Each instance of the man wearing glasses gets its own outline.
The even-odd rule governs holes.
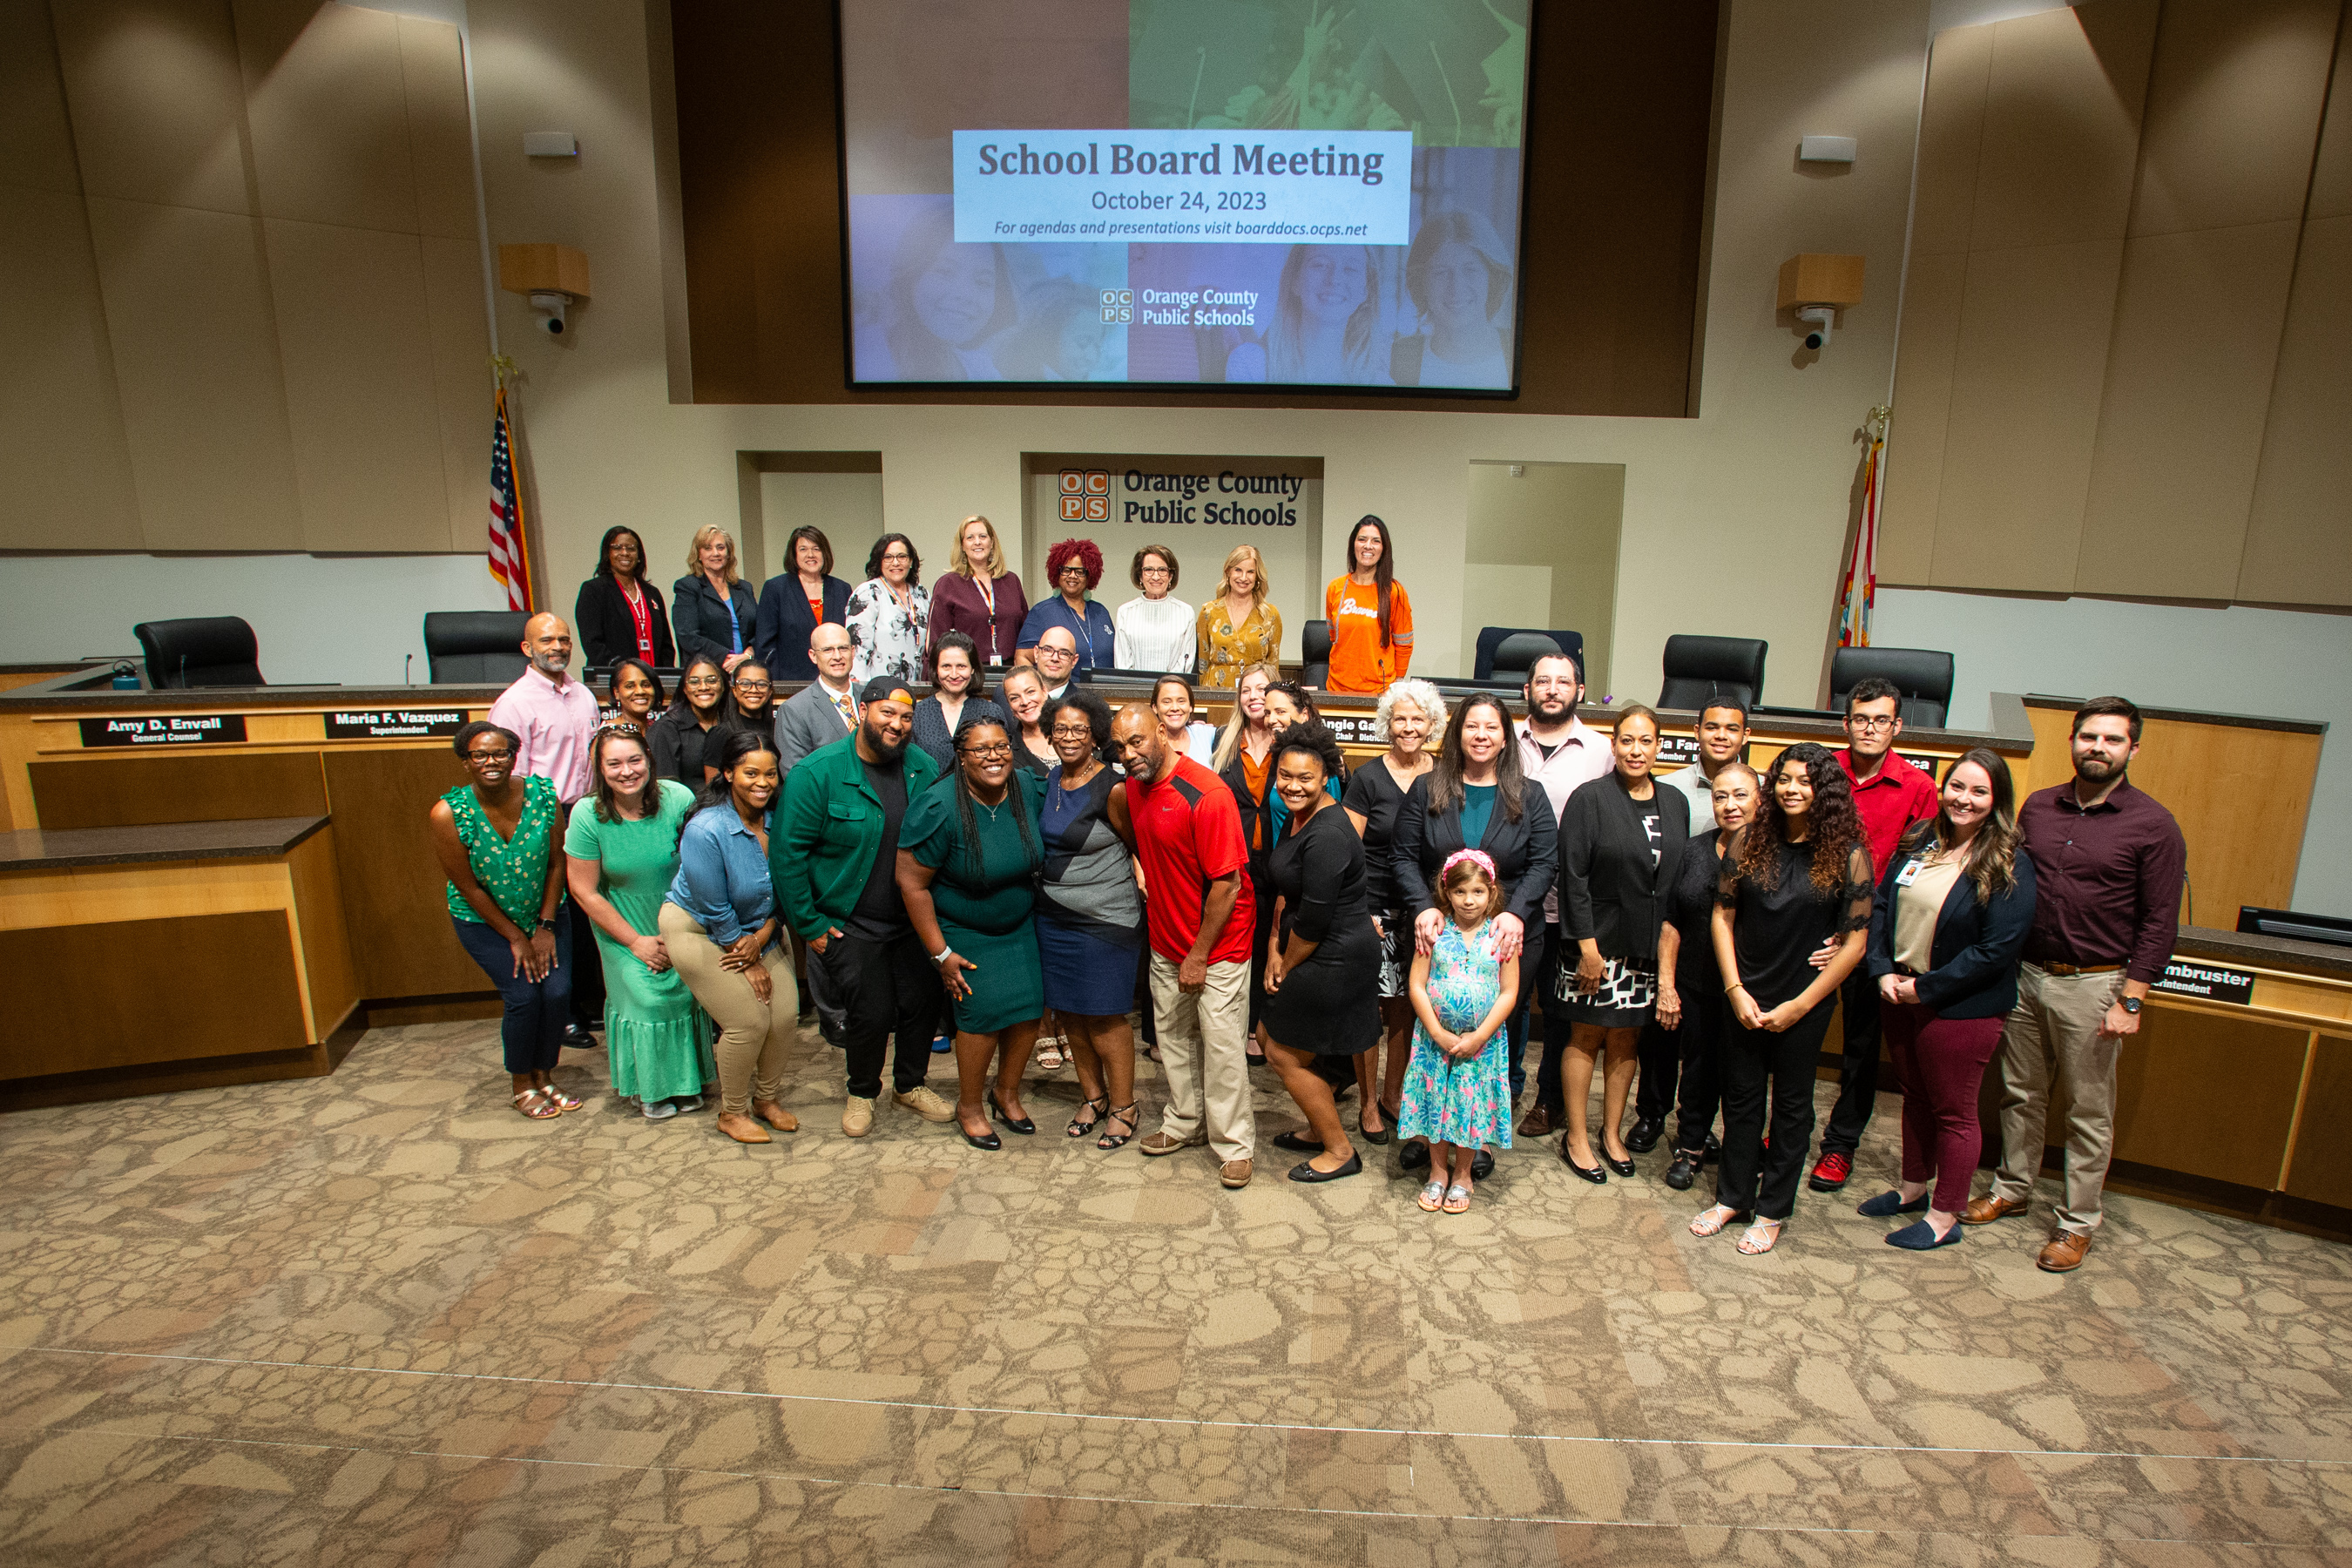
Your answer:
[[[1849,778],[1875,874],[1882,876],[1901,836],[1912,824],[1936,816],[1937,789],[1931,776],[1892,752],[1902,728],[1899,689],[1887,679],[1873,678],[1859,681],[1848,695],[1843,724],[1850,743],[1839,759]],[[1842,1189],[1851,1174],[1853,1154],[1875,1105],[1881,1033],[1876,983],[1859,970],[1841,989],[1843,1061],[1840,1094],[1823,1133],[1822,1153],[1809,1179],[1812,1191],[1833,1192]]]
[[[858,723],[858,706],[851,688],[850,672],[854,651],[847,632],[840,626],[824,622],[815,627],[809,642],[809,656],[816,672],[815,679],[775,710],[774,730],[781,769],[787,773],[804,756],[855,733]]]
[[[573,645],[571,627],[556,615],[542,612],[528,620],[521,647],[528,668],[492,704],[488,721],[520,738],[512,770],[515,777],[544,776],[554,785],[564,821],[575,803],[591,792],[589,752],[602,715],[591,689],[568,675]],[[570,1023],[562,1043],[575,1048],[595,1048],[598,1043],[590,1030],[602,1023],[605,1002],[600,965],[590,963],[572,978]],[[572,952],[595,953],[593,929],[575,900],[568,900]]]

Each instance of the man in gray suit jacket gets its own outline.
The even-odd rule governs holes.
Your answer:
[[[847,631],[839,625],[825,622],[814,628],[809,649],[818,677],[776,710],[774,731],[778,747],[780,771],[788,772],[803,756],[856,732],[858,706],[849,686],[853,650]]]

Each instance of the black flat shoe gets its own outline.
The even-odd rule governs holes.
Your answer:
[[[1288,1173],[1288,1179],[1293,1182],[1306,1184],[1328,1182],[1360,1173],[1363,1168],[1360,1153],[1351,1153],[1350,1158],[1340,1166],[1328,1172],[1316,1170],[1309,1162],[1302,1162]]]
[[[1431,1157],[1428,1145],[1424,1142],[1406,1142],[1400,1149],[1398,1159],[1401,1169],[1407,1171],[1415,1171],[1426,1168],[1430,1163]]]
[[[1001,1122],[1009,1130],[1020,1135],[1032,1135],[1036,1131],[1034,1121],[1026,1117],[1013,1118],[1005,1111],[999,1101],[995,1092],[992,1089],[986,1092],[985,1102],[992,1118]]]
[[[1602,1160],[1607,1168],[1622,1178],[1629,1178],[1636,1174],[1636,1166],[1631,1158],[1621,1161],[1606,1155],[1605,1147],[1602,1153]]]
[[[1663,1179],[1672,1190],[1685,1191],[1694,1185],[1699,1168],[1699,1160],[1687,1152],[1677,1152]]]
[[[1360,1114],[1359,1133],[1369,1142],[1377,1147],[1386,1147],[1391,1140],[1394,1125],[1394,1118],[1384,1111],[1381,1111],[1385,1125],[1380,1130],[1364,1129]]]
[[[1491,1151],[1482,1148],[1475,1153],[1471,1168],[1474,1182],[1483,1182],[1490,1176],[1495,1167],[1495,1156]]]
[[[1311,1154],[1323,1152],[1325,1146],[1323,1142],[1297,1132],[1286,1132],[1276,1136],[1271,1141],[1273,1147],[1287,1152]]]
[[[1722,1152],[1720,1141],[1717,1135],[1710,1132],[1706,1138],[1702,1152],[1702,1163],[1719,1163]]]
[[[1633,1154],[1645,1153],[1654,1150],[1664,1136],[1664,1128],[1662,1121],[1647,1118],[1639,1118],[1622,1135],[1623,1143]]]
[[[1559,1156],[1570,1171],[1586,1182],[1595,1184],[1605,1184],[1608,1179],[1608,1172],[1601,1166],[1587,1168],[1577,1165],[1569,1152],[1566,1141],[1564,1137],[1559,1149]]]
[[[992,1131],[984,1135],[975,1135],[965,1130],[958,1122],[958,1131],[967,1143],[973,1148],[990,1152],[1000,1151],[1003,1147],[1001,1137]]]

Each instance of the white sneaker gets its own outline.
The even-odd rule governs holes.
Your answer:
[[[914,1090],[894,1095],[895,1103],[913,1111],[924,1120],[932,1122],[945,1122],[953,1119],[955,1113],[952,1107],[927,1086],[919,1085]]]
[[[650,1121],[660,1121],[673,1118],[678,1113],[677,1107],[673,1103],[662,1100],[646,1100],[642,1106],[642,1113],[645,1119]]]
[[[703,1108],[704,1102],[700,1095],[688,1095],[676,1098],[669,1102],[674,1112],[681,1114],[698,1112]]]

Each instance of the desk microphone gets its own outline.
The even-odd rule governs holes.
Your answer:
[[[414,652],[404,655],[404,685],[413,685],[413,677],[412,673]]]
[[[186,678],[187,654],[184,650],[180,658],[179,666],[179,678],[177,683],[178,688],[184,689],[188,688],[188,683]]]

